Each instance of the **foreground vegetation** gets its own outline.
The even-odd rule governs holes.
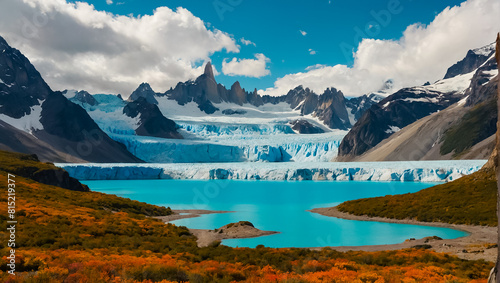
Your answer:
[[[357,215],[365,215],[373,217],[383,217],[397,219],[414,219],[418,221],[431,222],[443,222],[453,224],[482,225],[485,226],[497,226],[496,206],[497,192],[497,187],[495,173],[493,169],[483,170],[448,183],[443,184],[420,191],[416,193],[356,200],[345,202],[338,206],[339,211]]]
[[[46,185],[18,176],[16,180],[16,198],[18,229],[16,233],[16,277],[7,273],[7,257],[10,249],[6,246],[8,234],[5,213],[0,214],[0,254],[0,282],[161,282],[231,282],[235,281],[258,282],[485,282],[492,264],[484,261],[466,261],[453,256],[420,249],[380,252],[354,252],[342,253],[327,248],[317,251],[302,249],[275,249],[260,247],[254,249],[225,247],[217,243],[205,248],[197,248],[195,239],[186,228],[167,225],[151,217],[172,213],[169,209],[94,192],[79,192]],[[7,172],[0,169],[1,210],[6,211]],[[19,158],[10,155],[1,158]]]

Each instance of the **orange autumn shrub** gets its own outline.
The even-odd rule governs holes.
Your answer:
[[[19,225],[16,237],[16,276],[9,276],[7,272],[6,222],[5,214],[0,214],[0,272],[0,282],[180,282],[380,282],[485,282],[492,264],[484,261],[468,261],[452,256],[419,249],[377,252],[351,252],[343,253],[327,248],[320,250],[296,249],[276,249],[261,247],[255,249],[220,246],[201,248],[196,247],[196,239],[186,228],[164,223],[149,216],[167,211],[161,208],[93,192],[76,192],[42,184],[19,177],[15,181],[18,188],[16,201]],[[0,195],[0,210],[5,211],[6,198]],[[6,179],[6,173],[0,170],[0,179]],[[0,182],[0,190],[6,191],[6,185]]]

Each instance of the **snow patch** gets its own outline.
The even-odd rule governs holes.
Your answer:
[[[462,106],[465,105],[466,102],[469,96],[467,96],[463,98],[457,103],[458,106]]]
[[[491,55],[495,50],[495,43],[493,43],[491,44],[480,48],[474,49],[471,51],[477,55],[486,56],[487,56]]]
[[[494,70],[483,71],[483,74],[485,74],[491,77],[493,77],[497,75],[498,75],[498,69],[492,69]]]
[[[432,103],[437,103],[440,101],[436,98],[427,97],[424,97],[420,98],[406,98],[401,101],[413,102],[417,102]]]
[[[466,89],[470,86],[471,80],[476,72],[476,70],[469,73],[456,76],[452,78],[437,81],[433,84],[426,86],[419,87],[427,90],[436,91],[444,93],[452,93],[450,92],[464,93]]]
[[[346,107],[348,115],[349,121],[352,126],[355,125],[356,122],[355,115],[352,113],[353,109],[349,107]],[[363,102],[364,104],[364,101]]]
[[[20,118],[16,119],[11,117],[4,114],[0,114],[0,120],[1,120],[20,130],[31,133],[35,130],[43,130],[44,128],[40,121],[41,117],[42,107],[43,101],[39,99],[39,105],[31,106],[31,113]]]
[[[70,99],[76,96],[76,95],[78,91],[76,90],[65,90],[64,92],[63,90],[63,95],[68,99]]]
[[[399,127],[395,126],[389,126],[389,129],[386,130],[385,133],[390,134],[395,133],[401,130]]]

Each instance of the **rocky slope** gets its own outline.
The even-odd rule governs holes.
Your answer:
[[[27,58],[19,51],[10,47],[4,39],[0,37],[0,120],[19,130],[30,134],[40,142],[34,142],[25,135],[20,134],[12,129],[2,129],[5,133],[9,132],[14,133],[9,137],[4,137],[4,148],[16,148],[24,152],[39,153],[41,159],[61,162],[75,160],[80,160],[96,162],[140,162],[141,160],[132,155],[123,145],[114,141],[105,134],[81,107],[71,102],[61,92],[53,92]],[[89,103],[94,103],[91,96],[81,93],[74,96]],[[22,144],[30,139],[29,146],[15,146],[15,143]]]

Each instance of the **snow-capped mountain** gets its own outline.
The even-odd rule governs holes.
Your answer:
[[[0,36],[0,116],[1,124],[0,131],[1,141],[0,148],[7,150],[14,150],[29,153],[37,153],[41,159],[54,161],[137,162],[141,161],[126,150],[124,146],[113,140],[106,135],[89,116],[85,110],[70,101],[60,92],[53,92],[27,58],[19,51],[10,47],[4,39]],[[74,94],[79,99],[87,98],[86,103],[91,103],[93,97],[83,94]]]
[[[68,98],[73,102],[82,106],[100,127],[115,140],[126,145],[127,149],[135,155],[148,162],[226,162],[259,161],[281,162],[286,161],[328,161],[335,157],[341,139],[359,116],[379,99],[378,95],[373,95],[347,100],[341,92],[332,87],[319,96],[309,89],[299,86],[280,97],[260,96],[256,90],[247,93],[236,81],[229,90],[216,82],[211,64],[207,63],[204,73],[195,80],[181,83],[164,93],[154,91],[148,83],[142,83],[125,101],[114,95],[97,94],[93,96],[96,101],[90,105],[84,95],[77,95],[84,92],[65,91]]]
[[[495,77],[498,73],[492,44],[481,48],[469,51],[463,60],[449,68],[445,78],[432,84],[403,89],[389,96],[370,108],[359,120],[343,140],[339,149],[339,160],[361,160],[356,156],[360,156],[378,145],[380,142],[398,132],[405,127],[429,115],[443,110],[459,102],[466,107],[471,107],[495,97],[496,91],[496,81]],[[370,152],[370,156],[386,156],[384,160],[399,160],[401,155],[395,155],[386,148],[387,153],[375,155]],[[407,152],[412,150],[399,148],[399,152]],[[486,138],[490,135],[491,130],[485,130]],[[454,121],[449,120],[448,127]],[[427,140],[424,136],[419,140]],[[429,143],[433,145],[441,141]],[[443,118],[434,120],[440,122]],[[428,130],[429,135],[434,131]],[[428,158],[437,158],[436,154],[432,157]],[[412,144],[410,141],[404,144]]]
[[[320,121],[325,125],[332,129],[337,129],[346,130],[352,127],[354,121],[359,117],[361,112],[376,102],[374,96],[367,96],[362,99],[346,100],[342,92],[334,88],[329,88],[322,95],[317,95],[309,89],[301,86],[291,90],[285,95],[277,97],[265,96],[260,96],[256,90],[249,92],[242,88],[239,82],[235,82],[230,89],[226,89],[223,85],[217,83],[214,76],[212,66],[209,61],[205,67],[205,73],[195,80],[179,83],[176,87],[165,92],[162,96],[175,101],[181,106],[194,102],[200,110],[210,115],[220,111],[224,111],[221,107],[224,103],[234,104],[233,111],[225,111],[226,113],[237,114],[241,116],[246,116],[242,111],[234,111],[239,106],[250,106],[259,107],[269,105],[287,104],[290,109],[299,111],[302,116],[310,115]],[[349,110],[354,111],[350,120],[347,103],[350,107]]]
[[[335,157],[339,143],[347,131],[331,130],[311,115],[301,116],[300,110],[292,110],[288,103],[266,104],[258,107],[248,104],[242,106],[225,102],[216,105],[221,109],[208,116],[192,101],[182,106],[165,96],[156,96],[159,105],[148,103],[143,96],[138,96],[137,100],[124,101],[116,95],[97,94],[93,96],[98,104],[90,105],[79,100],[74,95],[70,100],[82,106],[100,127],[115,140],[126,145],[127,149],[135,155],[148,162],[232,162],[255,161],[277,162],[294,161],[328,161]],[[185,138],[181,140],[172,138]]]

